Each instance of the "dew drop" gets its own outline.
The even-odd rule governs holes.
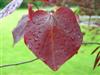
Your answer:
[[[79,40],[81,37],[79,34],[78,36]]]
[[[38,41],[38,38],[34,38],[34,41]]]

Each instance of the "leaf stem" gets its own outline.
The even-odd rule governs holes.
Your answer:
[[[21,62],[13,64],[3,65],[0,66],[0,68],[4,68],[9,67],[16,66],[29,63],[33,62],[39,59],[37,58],[32,60]]]

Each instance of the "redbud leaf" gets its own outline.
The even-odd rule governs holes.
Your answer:
[[[98,64],[100,60],[100,53],[99,51],[96,57],[93,69],[95,69],[95,68]]]
[[[29,22],[26,29],[27,32],[24,35],[24,39],[25,43],[32,52],[40,59],[46,64],[53,70],[55,71],[59,69],[61,66],[63,64],[69,59],[77,53],[81,45],[83,37],[76,19],[75,15],[70,9],[65,7],[63,7],[59,8],[56,12],[52,13],[46,12],[42,10],[37,10],[39,11],[34,12],[33,16],[32,21],[29,21]]]
[[[26,25],[27,27],[28,20],[28,16],[26,15],[24,15],[19,22],[17,27],[13,30],[12,34],[13,34],[14,45],[19,41],[24,34],[26,30],[25,29]]]

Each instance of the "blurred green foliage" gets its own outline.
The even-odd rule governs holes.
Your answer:
[[[95,0],[95,4],[96,5],[94,9],[94,15],[100,15],[100,9],[99,9],[100,7],[99,3],[100,3],[100,0]],[[11,2],[12,0],[0,0],[0,9],[2,9],[4,6],[7,5],[8,3]],[[37,1],[36,2],[33,2],[34,5],[35,5],[36,8],[38,8],[41,7],[43,5],[43,2]],[[27,8],[27,4],[29,2],[29,0],[24,0],[24,2],[22,4],[20,8]],[[68,4],[69,7],[76,8],[77,6],[77,5],[72,3],[72,4]],[[80,10],[79,6],[78,9],[75,12],[79,14],[80,13],[80,11],[83,11],[85,15],[86,11],[85,12],[83,10]],[[82,12],[81,13],[82,13]]]
[[[0,8],[2,8],[10,2],[13,0],[0,0]],[[43,4],[43,2],[39,1],[34,2],[32,3],[37,7],[41,7]],[[24,0],[24,1],[21,6],[20,8],[27,8],[27,6],[28,0]]]
[[[0,0],[0,8],[2,8],[10,2],[13,0]],[[26,8],[27,6],[28,0],[24,0],[24,1],[21,6],[21,8]]]

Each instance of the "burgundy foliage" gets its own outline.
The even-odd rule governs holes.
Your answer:
[[[32,52],[40,59],[46,64],[53,70],[55,71],[59,69],[62,64],[63,64],[69,59],[77,53],[82,43],[83,37],[82,32],[81,34],[80,28],[77,22],[75,14],[68,8],[66,7],[61,7],[54,12],[49,12],[42,10],[33,11],[32,8],[32,4],[28,4],[29,14],[22,17],[22,18],[19,22],[17,27],[15,28],[13,32],[14,44],[18,42],[21,38],[22,37],[24,36],[24,41],[25,43]],[[99,51],[95,61],[94,68],[98,65],[98,66],[100,65],[99,60],[100,62],[100,53]],[[40,1],[51,3],[58,3],[59,5],[60,0],[42,0]],[[77,1],[79,0],[72,0],[72,4],[73,3],[78,3],[79,5],[84,7],[86,3],[80,4],[82,3]],[[92,54],[98,49],[97,47]],[[88,8],[90,9],[90,8],[94,9],[92,6]],[[70,2],[71,0],[64,0]],[[91,2],[91,3],[86,5],[91,5],[92,1]],[[84,0],[80,0],[82,1]]]
[[[51,69],[56,70],[63,64],[64,64],[64,62],[71,58],[71,57],[77,53],[81,45],[82,41],[82,34],[80,30],[80,28],[77,22],[74,14],[70,9],[65,7],[62,7],[57,10],[57,11],[53,13],[44,11],[43,10],[39,10],[35,12],[32,13],[34,14],[28,14],[30,15],[34,15],[30,18],[33,20],[30,20],[30,21],[26,27],[26,31],[27,31],[24,35],[24,39],[25,43],[34,54],[40,59],[48,65]]]
[[[94,64],[93,70],[94,68],[95,70],[96,66],[100,66],[100,50],[99,52],[97,54]],[[100,46],[98,46],[91,54],[97,53],[96,52],[99,48],[100,49]]]

